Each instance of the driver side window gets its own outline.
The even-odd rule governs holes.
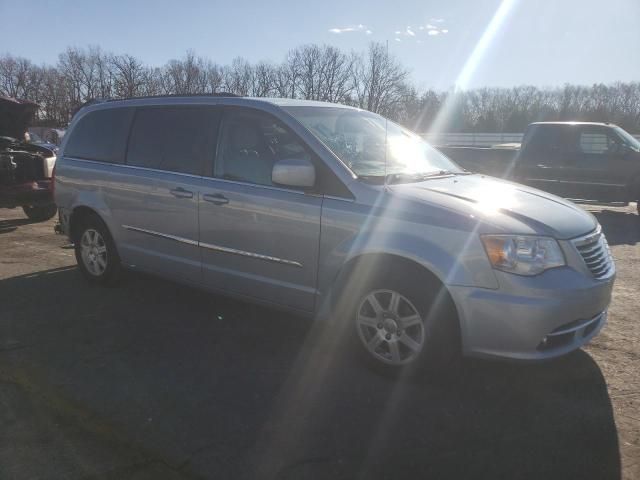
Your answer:
[[[238,108],[226,111],[223,119],[217,156],[214,168],[214,177],[269,186],[273,185],[271,178],[272,170],[275,163],[284,159],[304,159],[311,160],[310,156],[302,142],[279,121],[274,117],[266,113],[255,110]]]

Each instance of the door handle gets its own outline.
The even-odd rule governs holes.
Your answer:
[[[229,201],[224,195],[220,194],[204,194],[203,196],[203,200],[212,203],[216,205],[222,205],[227,204],[230,202]]]
[[[550,166],[542,164],[537,164],[539,165],[535,165],[539,168],[548,169],[546,168],[551,168]]]
[[[193,192],[185,190],[185,189],[181,187],[177,187],[179,188],[171,189],[170,192],[174,197],[179,198],[193,198]]]

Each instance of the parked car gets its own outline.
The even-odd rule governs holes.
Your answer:
[[[52,149],[41,145],[25,142],[25,134],[38,106],[32,102],[5,97],[0,97],[0,208],[11,208],[22,207],[23,211],[33,221],[43,221],[52,218],[58,210],[53,201],[51,177],[55,162],[56,156]]]
[[[611,202],[636,202],[640,200],[640,141],[616,125],[604,123],[578,122],[539,122],[532,124],[526,129],[520,152],[517,157],[513,174],[514,178],[523,183],[567,198]],[[640,214],[640,203],[637,210]]]
[[[594,337],[605,323],[616,270],[606,241],[595,218],[570,202],[535,189],[466,172],[413,133],[373,113],[337,105],[308,101],[222,97],[158,97],[101,102],[82,109],[74,118],[62,144],[55,177],[55,193],[63,229],[74,242],[79,269],[90,283],[112,283],[123,267],[148,272],[191,285],[314,316],[335,330],[335,338],[353,338],[351,345],[380,366],[395,369],[410,364],[442,365],[461,352],[466,355],[532,360],[547,359],[573,351]]]

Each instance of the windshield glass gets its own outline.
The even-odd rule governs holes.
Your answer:
[[[388,175],[422,175],[437,174],[441,172],[462,173],[463,170],[417,135],[378,115],[365,111],[335,107],[286,107],[285,109],[313,133],[358,176],[367,177],[384,177]]]
[[[621,128],[616,126],[614,129],[618,135],[622,138],[625,144],[626,144],[634,150],[640,153],[640,141],[627,132]]]

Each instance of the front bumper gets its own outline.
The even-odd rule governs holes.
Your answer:
[[[471,287],[448,286],[457,308],[461,326],[463,353],[468,356],[487,357],[498,357],[521,360],[543,360],[563,355],[579,348],[597,335],[606,322],[615,274],[605,279],[597,280],[569,267],[550,270],[536,277],[523,277],[497,272],[500,289],[494,290]]]
[[[33,206],[50,204],[54,203],[51,187],[51,180],[47,179],[6,186],[0,186],[0,208],[13,208],[21,206]]]

